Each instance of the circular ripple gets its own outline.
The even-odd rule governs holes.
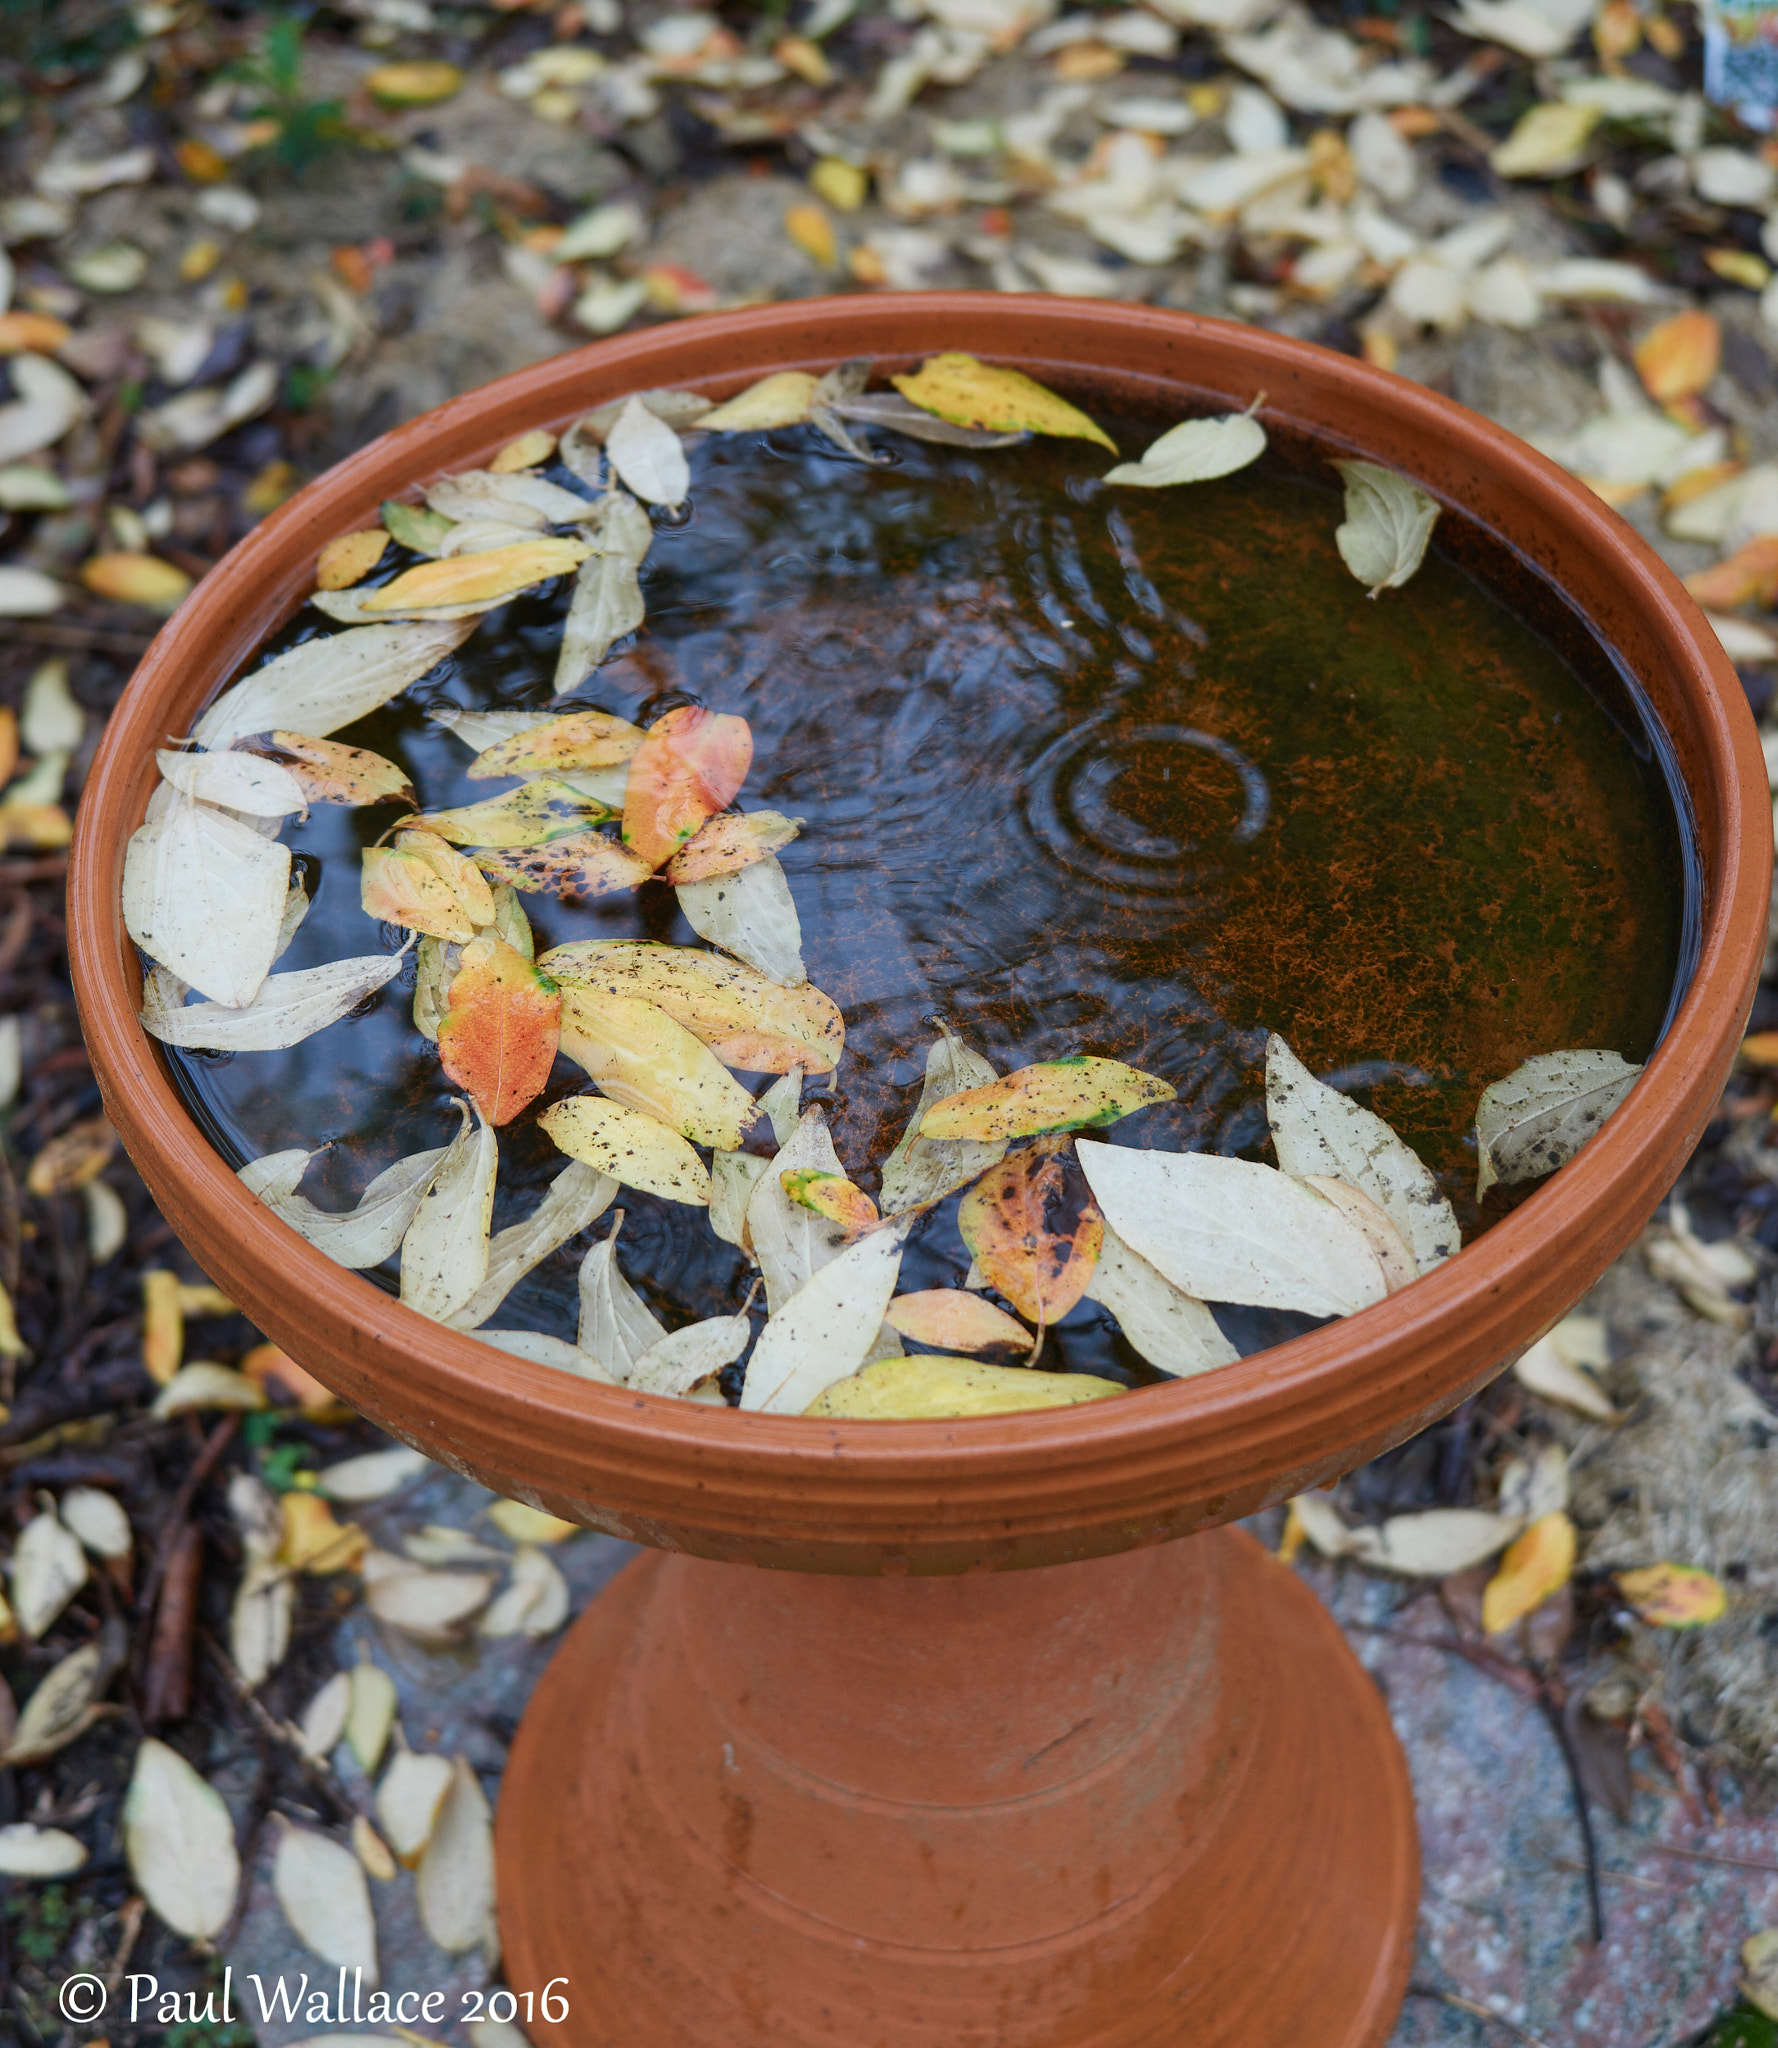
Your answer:
[[[1068,866],[1114,886],[1143,893],[1171,893],[1189,887],[1206,866],[1222,857],[1228,847],[1252,843],[1269,817],[1270,795],[1265,776],[1244,754],[1218,735],[1176,724],[1121,725],[1108,713],[1073,730],[1051,745],[1032,765],[1025,782],[1025,809],[1034,833]],[[1240,803],[1233,826],[1203,838],[1171,836],[1157,831],[1120,804],[1120,783],[1137,770],[1152,774],[1159,756],[1167,749],[1187,749],[1211,756],[1228,771],[1231,797]]]

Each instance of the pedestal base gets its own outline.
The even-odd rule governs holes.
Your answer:
[[[512,1750],[498,1817],[500,1916],[510,1984],[522,1994],[566,1977],[567,2019],[528,2028],[543,2048],[1269,2048],[1380,2048],[1398,2011],[1409,1969],[1418,1896],[1418,1851],[1408,1776],[1379,1695],[1313,1594],[1242,1534],[1223,1532],[1050,1570],[946,1579],[845,1579],[765,1572],[654,1553],[629,1566],[578,1622],[538,1688]]]

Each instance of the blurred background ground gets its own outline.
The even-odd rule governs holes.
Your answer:
[[[396,0],[285,8],[4,0],[0,81],[0,703],[23,718],[0,812],[0,1266],[19,1332],[0,1334],[0,1462],[15,1608],[24,1530],[52,1506],[88,1539],[88,1562],[40,1626],[0,1641],[0,1748],[18,1711],[40,1731],[0,1762],[0,1824],[61,1831],[84,1857],[61,1876],[0,1876],[0,2039],[86,2041],[55,2009],[70,1971],[205,1988],[212,1965],[143,1907],[120,1838],[119,1802],[145,1732],[187,1756],[229,1803],[250,1879],[220,1946],[241,1970],[313,1966],[267,1886],[280,1812],[347,1841],[373,1790],[349,1743],[312,1759],[289,1734],[329,1676],[366,1658],[391,1674],[414,1748],[464,1758],[493,1797],[510,1732],[558,1628],[620,1561],[608,1539],[489,1522],[489,1497],[436,1470],[336,1508],[377,1545],[504,1589],[513,1557],[544,1552],[563,1575],[502,1609],[510,1634],[478,1633],[471,1608],[434,1644],[364,1604],[361,1543],[318,1557],[285,1502],[380,1443],[212,1301],[104,1126],[71,1006],[60,895],[69,817],[105,715],[160,620],[230,544],[323,467],[404,418],[502,372],[627,327],[773,298],[934,286],[1112,296],[1260,322],[1399,369],[1524,433],[1585,478],[1693,579],[1764,719],[1778,667],[1769,611],[1778,594],[1778,153],[1701,94],[1700,24],[1690,6],[1621,1],[1163,0],[1064,9],[1053,0],[830,0],[696,10],[640,0],[463,6]],[[1478,1605],[1491,1566],[1405,1578],[1318,1556],[1279,1510],[1259,1532],[1292,1550],[1386,1690],[1413,1765],[1428,1862],[1421,1957],[1398,2043],[1772,2048],[1773,2023],[1739,1999],[1744,1943],[1778,1921],[1778,1485],[1777,986],[1766,984],[1745,1059],[1678,1193],[1550,1358],[1344,1484],[1329,1505],[1352,1527],[1448,1507],[1492,1508],[1542,1456],[1580,1535],[1574,1575],[1523,1624],[1489,1636]],[[431,1947],[405,1874],[372,1883],[389,1982],[475,1981],[484,1965]],[[1711,1573],[1727,1595],[1721,1619],[1680,1631],[1639,1616],[1611,1575],[1667,1561]],[[153,1414],[169,1355],[251,1365],[270,1390],[261,1412]],[[247,2040],[199,2021],[131,2028],[111,2014],[110,2042]],[[287,1643],[243,1621],[244,1579],[288,1605]],[[104,1519],[83,1491],[124,1508],[127,1555]],[[179,1282],[191,1328],[168,1336]]]

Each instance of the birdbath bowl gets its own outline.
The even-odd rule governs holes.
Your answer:
[[[1733,668],[1672,574],[1601,500],[1511,436],[1439,395],[1340,355],[1250,327],[1108,303],[964,293],[809,301],[667,325],[554,357],[389,432],[284,504],[211,572],[157,638],[112,718],[82,800],[70,876],[70,939],[81,1014],[108,1112],[163,1211],[198,1261],[289,1354],[392,1434],[504,1494],[648,1547],[576,1623],[532,1699],[512,1751],[497,1822],[505,1967],[534,2041],[576,2048],[866,2048],[1358,2047],[1386,2039],[1406,1987],[1419,1887],[1412,1793],[1379,1693],[1312,1594],[1231,1524],[1398,1445],[1481,1388],[1566,1310],[1638,1233],[1710,1117],[1746,1020],[1764,947],[1772,840],[1762,756]],[[1555,588],[1644,691],[1689,794],[1702,887],[1700,956],[1669,1029],[1625,1106],[1577,1158],[1470,1247],[1388,1301],[1217,1371],[1103,1402],[966,1422],[821,1421],[718,1409],[585,1382],[440,1327],[321,1255],[250,1197],[186,1111],[137,1015],[140,970],[119,914],[123,851],[156,782],[155,754],[312,590],[317,550],[418,480],[476,465],[518,434],[638,389],[683,385],[720,398],[771,372],[868,356],[892,370],[947,348],[1018,367],[1074,397],[1172,417],[1239,409],[1263,389],[1269,422],[1404,472],[1500,540],[1516,574]]]

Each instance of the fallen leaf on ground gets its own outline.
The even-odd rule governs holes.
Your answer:
[[[1621,1595],[1644,1623],[1675,1629],[1701,1627],[1721,1618],[1727,1609],[1726,1587],[1713,1574],[1698,1568],[1666,1563],[1615,1573],[1614,1581]]]
[[[109,1561],[129,1560],[135,1547],[129,1517],[113,1495],[96,1486],[75,1486],[64,1493],[58,1504],[58,1517],[92,1555]]]
[[[233,1913],[241,1875],[233,1821],[222,1800],[175,1750],[150,1737],[139,1747],[123,1808],[121,1832],[133,1884],[155,1913],[173,1931],[189,1940],[210,1940],[220,1933]]]
[[[71,1876],[86,1864],[89,1852],[77,1838],[62,1830],[23,1822],[0,1826],[0,1876],[15,1878],[58,1878]]]
[[[41,1638],[84,1584],[89,1576],[85,1552],[77,1536],[65,1527],[52,1509],[44,1509],[27,1521],[14,1543],[10,1568],[11,1602],[19,1627],[32,1641]]]
[[[1692,307],[1658,323],[1641,338],[1633,352],[1636,369],[1649,395],[1657,404],[1668,405],[1702,393],[1716,375],[1721,355],[1721,327],[1713,315]]]
[[[1515,1364],[1514,1371],[1521,1384],[1541,1396],[1601,1422],[1614,1423],[1623,1419],[1605,1392],[1583,1367],[1608,1365],[1610,1356],[1603,1343],[1603,1329],[1594,1318],[1569,1317],[1531,1345]],[[1597,1344],[1574,1341],[1582,1331],[1589,1339],[1595,1329],[1600,1336]]]
[[[316,1479],[321,1491],[330,1498],[352,1506],[385,1497],[432,1468],[422,1452],[398,1444],[382,1451],[362,1454],[323,1468]]]
[[[1702,607],[1729,612],[1747,604],[1769,609],[1778,599],[1778,533],[1754,535],[1725,559],[1684,579],[1686,589]]]
[[[214,1361],[196,1361],[182,1366],[161,1389],[149,1411],[158,1419],[202,1411],[255,1412],[268,1406],[264,1387],[234,1370]]]
[[[1557,101],[1535,104],[1520,116],[1510,134],[1491,151],[1489,161],[1496,174],[1508,178],[1555,178],[1579,167],[1600,115],[1596,107]]]
[[[709,1174],[698,1155],[680,1134],[649,1115],[600,1097],[581,1095],[560,1100],[544,1111],[537,1121],[558,1148],[624,1184],[677,1203],[707,1207],[710,1197]]]
[[[986,1283],[1005,1296],[1021,1316],[1041,1330],[1054,1324],[1080,1300],[1090,1282],[1102,1243],[1104,1223],[1099,1207],[1072,1179],[1072,1139],[1051,1136],[1011,1154],[983,1175],[963,1198],[958,1218],[960,1232]]]
[[[1482,1092],[1475,1117],[1479,1156],[1477,1190],[1478,1201],[1496,1181],[1510,1184],[1552,1172],[1574,1157],[1625,1099],[1643,1070],[1610,1051],[1567,1050],[1534,1056]]]
[[[453,1782],[440,1808],[433,1833],[420,1863],[416,1880],[416,1898],[425,1931],[438,1946],[453,1953],[498,1942],[495,1920],[495,1870],[491,1808],[469,1763],[459,1757],[453,1761]]]
[[[529,1105],[547,1084],[560,1039],[561,999],[554,986],[521,953],[495,936],[483,935],[465,947],[460,968],[449,986],[449,1006],[439,1025],[437,1045],[445,1076],[463,1090],[490,1125],[505,1125]]]
[[[379,1666],[363,1658],[348,1675],[349,1694],[343,1735],[365,1775],[374,1775],[395,1725],[398,1701],[393,1679]]]
[[[405,1306],[445,1323],[472,1297],[486,1278],[489,1255],[489,1235],[498,1163],[497,1143],[493,1127],[478,1115],[473,1121],[467,1104],[459,1104],[464,1125],[431,1178],[401,1244],[400,1297]]]
[[[364,1870],[350,1850],[311,1829],[294,1827],[280,1817],[281,1835],[273,1861],[272,1888],[288,1924],[301,1941],[321,1959],[353,1973],[354,1980],[374,1989],[379,1982],[376,1927]]]
[[[176,566],[153,555],[120,551],[93,556],[81,567],[80,582],[95,595],[122,603],[135,604],[156,612],[169,613],[178,606],[193,586],[191,577]]]
[[[463,1624],[485,1605],[493,1590],[493,1577],[482,1573],[460,1573],[428,1570],[402,1558],[388,1558],[372,1551],[364,1561],[364,1596],[366,1606],[378,1620],[422,1642],[443,1644],[459,1638]]]
[[[882,1326],[900,1268],[903,1241],[899,1230],[889,1229],[867,1235],[824,1264],[770,1316],[749,1361],[740,1404],[744,1410],[799,1415],[834,1381],[845,1378],[865,1364]]]
[[[1567,1513],[1557,1509],[1536,1519],[1510,1543],[1482,1596],[1482,1625],[1488,1634],[1499,1634],[1532,1613],[1570,1581],[1576,1556],[1576,1531]]]
[[[963,352],[949,352],[926,358],[918,371],[891,377],[895,389],[916,406],[961,425],[1001,432],[1013,431],[1090,440],[1117,454],[1114,442],[1088,416],[1019,371],[990,366]]]
[[[775,856],[769,856],[734,873],[678,887],[679,906],[698,935],[777,983],[793,988],[808,981],[802,956],[800,922],[784,871]]]
[[[369,1537],[355,1524],[338,1524],[328,1501],[317,1493],[293,1490],[280,1498],[281,1530],[279,1561],[290,1569],[319,1577],[354,1567],[368,1547]]]
[[[1107,1126],[1149,1104],[1176,1097],[1173,1085],[1114,1060],[1081,1056],[1024,1067],[986,1084],[936,1102],[922,1114],[918,1135],[935,1142],[966,1140],[985,1145],[1048,1132]]]
[[[561,1051],[590,1074],[602,1093],[627,1109],[641,1112],[694,1143],[731,1151],[739,1146],[756,1113],[752,1098],[698,1037],[649,1000],[566,985],[561,994]]]
[[[1768,2018],[1778,2020],[1778,1928],[1769,1928],[1756,1933],[1742,1944],[1741,1957],[1745,1975],[1738,1986],[1748,2002]],[[1733,2048],[1733,2036],[1729,2035],[1728,2048]],[[1747,2048],[1759,2048],[1759,2044],[1749,2043]]]
[[[1148,447],[1137,462],[1119,464],[1105,474],[1105,483],[1156,488],[1218,479],[1248,466],[1264,452],[1268,441],[1263,428],[1250,412],[1187,420],[1165,432]]]
[[[409,1868],[416,1866],[430,1838],[443,1802],[450,1789],[454,1774],[451,1762],[443,1756],[413,1752],[399,1739],[376,1793],[376,1815],[396,1859]]]
[[[1374,598],[1381,590],[1403,586],[1420,567],[1441,509],[1437,500],[1408,478],[1376,464],[1355,460],[1334,462],[1346,483],[1345,518],[1334,536],[1343,561]]]
[[[1026,1368],[1009,1368],[939,1354],[880,1360],[824,1389],[802,1412],[816,1418],[919,1420],[1016,1413],[1093,1401],[1126,1392],[1119,1383],[1082,1373],[1052,1373]]]
[[[753,756],[752,734],[745,719],[731,714],[715,714],[697,706],[682,706],[667,713],[648,728],[629,766],[622,830],[623,842],[655,870],[689,841],[708,819],[731,803],[744,783]]]
[[[560,1628],[569,1616],[571,1601],[568,1585],[558,1567],[539,1549],[525,1545],[513,1555],[510,1581],[479,1618],[476,1632],[489,1639],[523,1634],[531,1640],[542,1640]]]
[[[34,1157],[26,1175],[26,1188],[33,1196],[45,1198],[74,1192],[97,1176],[117,1154],[117,1135],[107,1118],[100,1116],[81,1120],[45,1144]]]
[[[27,1700],[8,1742],[0,1750],[0,1765],[25,1765],[41,1762],[78,1738],[98,1717],[101,1710],[93,1704],[123,1653],[113,1656],[103,1636],[64,1657],[48,1671]]]

